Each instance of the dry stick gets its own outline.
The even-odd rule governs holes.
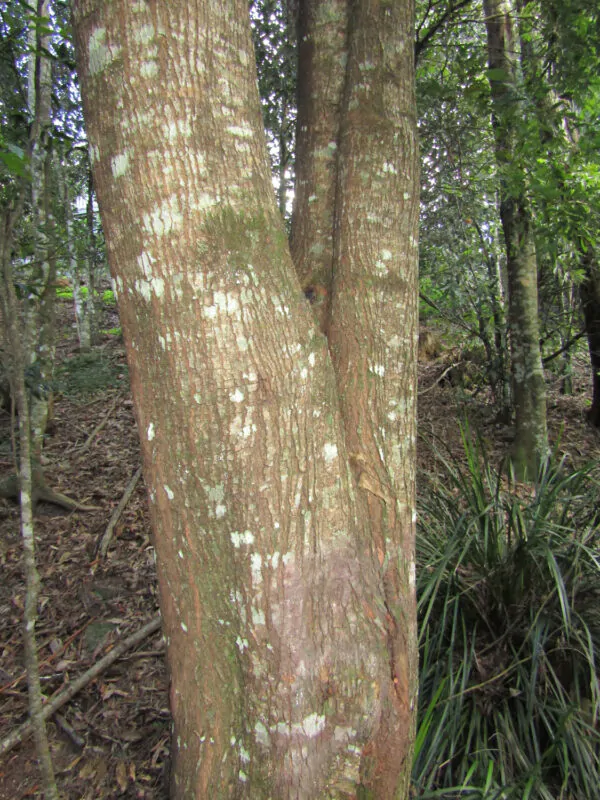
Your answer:
[[[45,704],[42,709],[42,717],[45,721],[54,714],[83,688],[110,666],[129,649],[134,647],[150,635],[160,629],[162,619],[158,616],[139,630],[118,644],[104,657]],[[33,731],[33,725],[28,721],[20,726],[8,736],[0,742],[0,756],[5,754],[28,737]]]
[[[62,655],[70,644],[95,620],[90,619],[82,626],[68,637],[61,647],[40,663],[40,668],[48,666]],[[23,673],[0,687],[0,696],[8,691],[16,688],[26,677],[26,672]],[[43,646],[39,646],[38,651],[41,651]]]
[[[118,505],[114,511],[108,524],[100,544],[99,551],[102,558],[106,558],[108,549],[116,524],[124,510],[139,480],[143,468],[140,466],[130,481]]]
[[[111,416],[121,396],[120,394],[117,394],[110,408],[105,416],[99,424],[94,429],[86,441],[78,451],[78,455],[83,455],[87,451],[96,435],[104,428]]]
[[[85,748],[85,741],[66,720],[61,714],[57,713],[55,715],[55,722],[60,729],[67,735],[75,746],[81,749]]]
[[[432,385],[418,392],[418,396],[421,396],[431,390],[442,381],[445,376],[454,368],[458,366],[462,362],[454,362],[442,372],[440,376],[436,379]]]

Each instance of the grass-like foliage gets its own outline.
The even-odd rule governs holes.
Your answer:
[[[420,715],[413,775],[417,798],[479,798],[487,800],[580,800],[600,797],[600,696],[597,659],[600,649],[600,541],[597,482],[592,468],[572,472],[554,457],[541,469],[534,486],[521,486],[490,466],[484,448],[464,432],[465,466],[441,457],[442,475],[432,479],[420,502],[418,550],[420,637]]]

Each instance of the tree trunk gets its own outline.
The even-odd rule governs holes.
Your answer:
[[[360,350],[338,348],[338,375],[346,375],[344,408],[351,408],[347,355],[361,355],[359,369],[365,426],[364,454],[358,443],[348,455],[335,374],[325,339],[320,335],[293,269],[271,181],[262,126],[246,3],[172,2],[161,4],[80,0],[73,5],[78,64],[99,203],[125,338],[151,511],[170,674],[174,730],[172,748],[172,795],[176,798],[303,798],[359,796],[386,799],[407,796],[412,710],[416,698],[413,531],[414,507],[413,351],[397,344],[415,338],[373,315],[375,352],[365,337]],[[373,229],[384,235],[382,259],[389,267],[408,270],[396,283],[408,282],[416,254],[387,244],[389,218],[384,214]],[[365,513],[374,513],[379,538],[372,541]],[[396,307],[396,322],[411,317],[413,302],[407,312]],[[398,384],[405,393],[395,400],[391,394]],[[370,307],[360,308],[362,325]],[[383,284],[372,295],[380,302]]]
[[[327,3],[316,0],[301,0],[299,7],[298,38],[298,100],[296,146],[296,175],[294,204],[290,242],[291,251],[301,284],[312,305],[322,330],[326,329],[333,278],[333,233],[341,110],[348,46],[346,37],[348,20],[348,0],[333,0]]]
[[[8,352],[4,354],[12,391],[14,407],[18,414],[18,453],[14,453],[20,510],[21,531],[23,540],[23,563],[26,582],[26,596],[24,614],[24,639],[25,665],[27,676],[30,720],[34,730],[37,754],[43,779],[44,795],[49,800],[55,800],[58,796],[43,714],[43,696],[40,680],[35,628],[37,623],[40,580],[35,561],[35,541],[32,493],[31,426],[25,378],[26,352],[24,338],[19,327],[19,302],[16,294],[12,270],[13,236],[16,225],[20,222],[26,188],[23,186],[15,208],[2,214],[2,236],[0,240],[0,279],[3,285],[0,294],[0,318],[1,328]]]
[[[326,332],[334,366],[363,534],[392,572],[384,571],[384,596],[390,614],[388,631],[390,656],[396,683],[394,723],[377,742],[378,764],[374,781],[375,797],[391,797],[400,767],[406,793],[410,776],[412,716],[418,675],[414,597],[414,547],[415,377],[417,329],[417,241],[419,173],[413,67],[413,6],[362,1],[332,4],[321,0],[305,0],[300,7],[301,15],[298,88],[297,191],[292,227],[292,252],[301,281],[307,286],[322,329]]]
[[[516,82],[515,48],[517,44],[513,37],[513,22],[507,0],[483,0],[486,21],[489,67],[497,161],[500,179],[500,215],[505,239],[508,281],[508,312],[511,348],[513,390],[516,424],[513,461],[517,474],[531,478],[536,474],[538,465],[546,455],[548,446],[547,437],[545,385],[539,340],[537,265],[531,217],[525,192],[523,171],[515,157],[518,145],[517,127],[520,111]]]
[[[68,166],[63,162],[61,166],[61,175],[60,179],[64,209],[66,240],[66,247],[68,255],[69,271],[73,294],[73,301],[80,352],[89,352],[91,348],[91,316],[89,312],[91,295],[89,278],[88,259],[84,259],[83,266],[78,263],[76,248],[73,215],[73,207],[70,195],[69,183],[65,175]]]
[[[592,373],[592,403],[588,413],[589,420],[596,427],[600,427],[600,269],[592,250],[588,250],[586,254],[582,257],[582,261],[586,276],[581,286],[580,291],[589,350]]]
[[[45,22],[38,27],[37,23],[31,28],[30,39],[33,46],[30,54],[28,80],[28,105],[31,118],[31,201],[34,235],[34,279],[38,287],[37,298],[33,292],[27,299],[28,306],[25,321],[26,359],[35,365],[35,385],[30,395],[30,419],[33,455],[38,461],[41,457],[46,429],[51,412],[51,389],[54,365],[55,338],[54,327],[56,294],[54,285],[56,274],[55,256],[50,254],[49,237],[54,228],[54,222],[51,211],[50,184],[51,155],[49,144],[51,116],[52,64],[46,52],[51,41]],[[44,19],[50,16],[50,0],[37,0],[37,19]]]

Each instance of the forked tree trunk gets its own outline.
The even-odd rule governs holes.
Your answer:
[[[338,376],[293,269],[272,186],[261,119],[247,9],[244,0],[216,3],[173,0],[169,3],[81,0],[73,4],[78,64],[99,203],[125,337],[151,511],[169,664],[174,731],[172,747],[172,795],[176,798],[306,798],[359,796],[389,800],[407,795],[412,714],[416,696],[413,533],[414,418],[412,299],[406,301],[400,286],[414,292],[415,241],[402,248],[392,237],[387,205],[366,237],[369,261],[375,233],[381,237],[379,260],[393,274],[372,288],[365,279],[366,261],[340,275],[338,316],[335,358]],[[365,443],[345,442],[350,419],[364,426]],[[359,168],[372,171],[375,188],[389,170],[378,159]],[[373,299],[353,309],[347,294],[356,275],[356,289]],[[390,323],[382,296],[392,290],[399,329]],[[397,19],[376,2],[376,18],[393,26]],[[352,399],[353,359],[359,357],[356,408]],[[355,170],[350,137],[345,144],[348,176]],[[407,165],[396,150],[390,156],[400,175]],[[399,144],[387,120],[387,146]],[[360,340],[342,347],[344,330]],[[377,89],[378,103],[387,98],[390,86]],[[414,213],[415,194],[404,200]],[[338,252],[353,250],[340,239]],[[392,54],[385,69],[398,66]],[[364,515],[374,514],[373,530]],[[392,95],[394,121],[399,107]]]
[[[521,112],[518,96],[516,70],[517,44],[508,0],[483,0],[486,26],[496,152],[500,182],[500,214],[506,249],[508,284],[508,312],[511,348],[513,393],[516,427],[512,461],[518,474],[532,478],[548,450],[545,385],[539,338],[537,267],[532,221],[525,192],[524,175],[515,159],[518,143],[516,134]]]

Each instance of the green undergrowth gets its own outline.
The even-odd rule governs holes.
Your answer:
[[[98,351],[78,354],[67,360],[58,367],[56,375],[56,387],[59,392],[68,396],[81,396],[85,397],[109,389],[126,387],[128,380],[127,367],[117,359],[108,356]]]
[[[413,774],[415,795],[420,798],[463,798],[489,800],[574,800],[600,797],[600,744],[598,658],[600,642],[600,550],[597,473],[593,467],[572,471],[555,456],[542,468],[533,487],[515,483],[490,465],[482,445],[464,432],[465,465],[440,456],[439,473],[421,493],[417,552],[420,632],[420,714]]]
[[[116,306],[116,301],[113,290],[107,289],[100,293],[96,292],[96,294],[101,300],[104,305],[109,306]],[[69,286],[59,286],[56,290],[57,297],[62,300],[73,300],[73,289]],[[80,288],[82,298],[86,298],[88,293],[88,288],[84,286]]]

